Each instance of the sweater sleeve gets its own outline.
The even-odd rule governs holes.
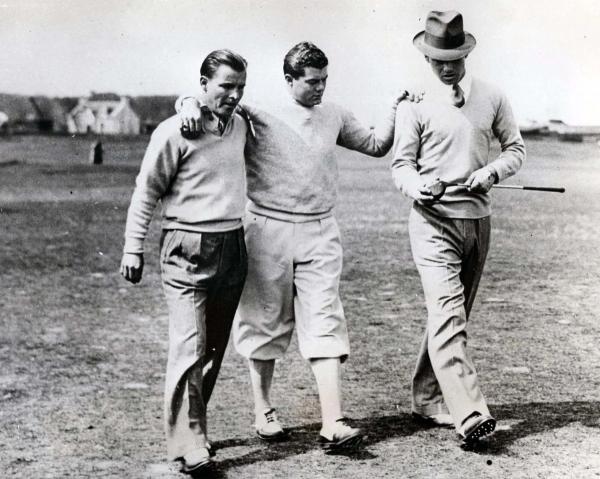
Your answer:
[[[200,104],[200,99],[194,94],[185,93],[181,95],[176,99],[174,107],[177,114],[181,111],[182,105],[184,100],[191,98],[196,99]]]
[[[128,211],[125,232],[125,238],[124,253],[144,253],[143,244],[157,203],[168,189],[177,172],[180,155],[180,148],[174,137],[170,135],[166,128],[159,126],[152,135],[144,156],[139,173],[136,179],[136,184]]]
[[[238,113],[244,120],[248,126],[248,130],[252,138],[256,139],[256,133],[254,127],[254,120],[256,113],[255,109],[245,104],[240,103],[238,107]],[[191,94],[182,94],[176,99],[175,104],[175,110],[177,114],[179,114],[183,105],[183,101],[187,99],[193,98],[200,104],[202,104],[201,100],[198,96]]]
[[[390,149],[392,145],[394,134],[394,119],[396,111],[396,104],[395,102],[381,128],[381,133],[372,128],[364,128],[352,113],[346,110],[342,110],[341,114],[342,118],[342,126],[337,140],[337,144],[343,147],[376,157],[382,157],[386,155]]]
[[[487,165],[497,174],[499,182],[515,174],[520,168],[526,156],[525,147],[510,105],[506,97],[502,93],[500,99],[492,127],[492,131],[499,142],[501,147],[501,153],[497,158]]]
[[[418,170],[417,162],[421,139],[421,129],[415,105],[405,102],[399,104],[396,114],[395,125],[395,133],[391,166],[392,176],[394,182],[397,188],[405,195],[410,197],[409,191],[415,191],[422,183]]]

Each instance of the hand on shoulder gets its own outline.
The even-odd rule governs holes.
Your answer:
[[[201,116],[202,118],[201,106],[197,99],[193,97],[187,97],[182,100],[180,112],[179,113],[180,124],[180,128],[183,135],[188,134],[197,134],[201,132]]]
[[[394,102],[397,106],[400,102],[405,101],[413,103],[418,103],[422,101],[425,94],[424,90],[420,92],[410,91],[406,89],[400,89],[396,95]]]

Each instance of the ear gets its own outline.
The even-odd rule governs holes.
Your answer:
[[[291,87],[293,84],[294,78],[289,74],[285,74],[284,77],[287,84]]]
[[[203,74],[200,78],[200,84],[203,91],[206,92],[207,90],[207,84],[209,79],[205,76]]]
[[[426,54],[424,57],[426,62],[429,63],[430,63],[430,59]]]

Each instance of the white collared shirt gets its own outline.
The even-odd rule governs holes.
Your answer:
[[[223,123],[221,119],[214,114],[205,104],[201,103],[201,109],[202,113],[201,118],[201,127],[203,132],[209,132],[218,136],[222,136],[224,131],[228,127],[231,120],[231,116],[227,121],[227,123]]]
[[[453,92],[452,85],[443,84],[434,74],[426,83],[425,88],[425,99],[429,99],[446,103],[452,104],[452,100]],[[467,71],[458,84],[464,93],[465,103],[468,99],[471,91],[473,78]]]

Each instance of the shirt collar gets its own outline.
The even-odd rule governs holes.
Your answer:
[[[202,114],[201,117],[201,129],[204,134],[208,132],[216,135],[221,136],[229,129],[235,115],[233,115],[228,119],[227,123],[222,126],[222,131],[219,130],[219,126],[221,122],[220,118],[215,115],[204,102],[200,98],[200,106]]]
[[[425,86],[425,99],[430,99],[436,101],[441,101],[445,103],[451,103],[452,85],[447,85],[443,83],[434,75],[430,74]],[[467,101],[471,92],[473,78],[467,71],[458,84],[462,90],[464,95],[465,101]]]
[[[472,81],[473,79],[471,75],[470,75],[467,71],[461,80],[460,80],[458,84],[463,91],[465,100],[466,102],[468,99],[471,91],[472,85]]]

